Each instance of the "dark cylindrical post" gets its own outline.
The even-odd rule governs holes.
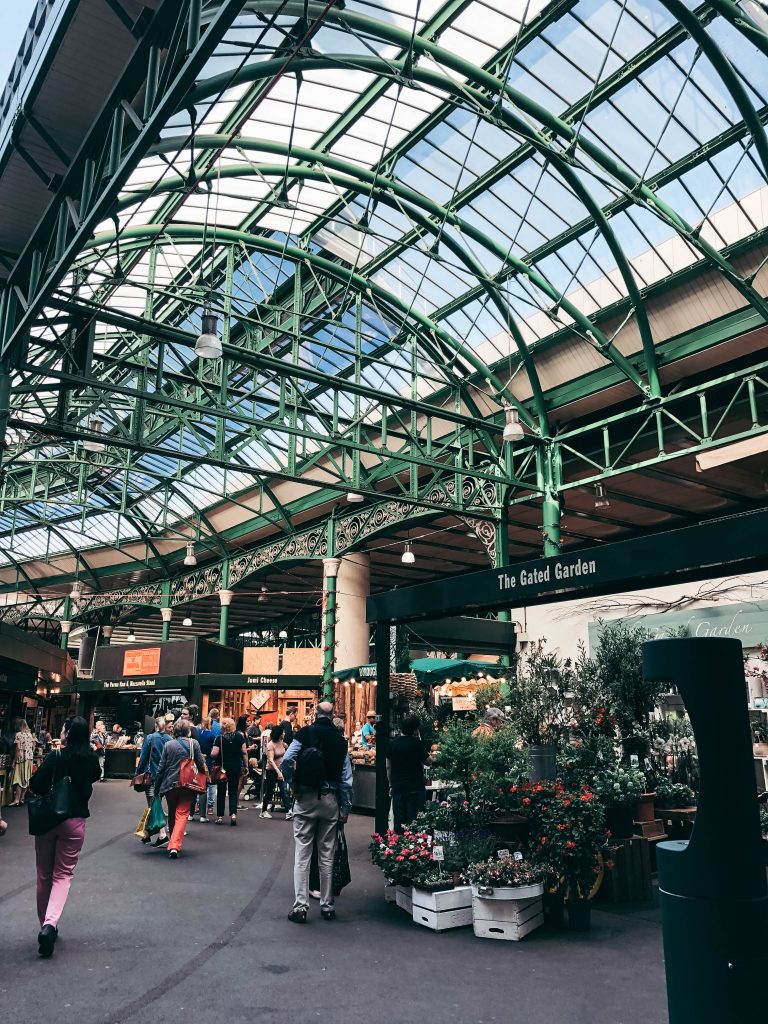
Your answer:
[[[764,1015],[764,999],[755,979],[768,977],[768,892],[753,765],[741,642],[724,638],[675,638],[647,642],[643,646],[644,678],[669,681],[676,686],[690,716],[698,751],[701,786],[695,825],[690,841],[660,843],[657,848],[659,881],[670,1024],[699,1024],[706,1020],[722,1024],[745,1024]]]
[[[375,654],[377,670],[376,705],[377,722],[376,727],[376,793],[375,824],[377,832],[382,833],[386,831],[389,817],[389,786],[386,771],[386,755],[390,740],[390,665],[391,657],[390,626],[389,622],[377,622],[375,629]]]

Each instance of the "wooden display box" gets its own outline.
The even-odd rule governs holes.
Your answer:
[[[664,824],[661,818],[655,818],[648,821],[638,821],[634,822],[636,834],[647,839],[665,836]]]
[[[396,886],[396,896],[395,901],[397,906],[408,913],[410,915],[412,915],[412,886]]]
[[[435,931],[442,931],[471,925],[473,921],[472,902],[472,894],[469,885],[448,890],[436,892],[430,892],[414,887],[412,891],[412,917],[414,922]]]
[[[519,941],[544,923],[543,900],[541,896],[530,897],[518,900],[493,900],[473,895],[472,902],[473,928],[476,937],[510,941]]]
[[[611,869],[606,866],[603,882],[597,894],[598,899],[607,902],[616,903],[649,901],[652,897],[651,880],[651,866],[650,845],[647,839],[636,837],[631,839],[620,841],[611,857],[614,865]]]
[[[396,885],[385,884],[384,889],[384,896],[385,902],[392,903],[396,903]]]

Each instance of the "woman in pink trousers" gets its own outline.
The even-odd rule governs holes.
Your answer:
[[[89,816],[89,801],[92,794],[92,784],[101,777],[98,757],[90,748],[87,724],[83,718],[75,717],[66,725],[62,737],[64,745],[62,752],[51,752],[31,779],[30,790],[41,797],[48,792],[54,781],[67,776],[71,779],[70,815],[46,834],[35,837],[36,864],[37,868],[36,893],[37,912],[41,928],[38,937],[38,952],[43,957],[51,957],[58,934],[58,923],[68,896],[73,875],[85,837],[85,821]]]

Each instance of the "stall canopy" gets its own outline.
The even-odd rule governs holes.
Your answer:
[[[463,677],[470,678],[478,677],[481,673],[487,676],[497,677],[509,672],[509,667],[486,662],[452,659],[425,658],[412,661],[411,667],[419,683],[426,683],[432,685],[438,685],[448,680],[457,680]]]

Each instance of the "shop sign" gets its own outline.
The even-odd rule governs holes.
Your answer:
[[[279,679],[277,675],[273,676],[267,675],[256,675],[244,677],[243,685],[247,687],[270,686],[274,686],[278,685]]]
[[[753,648],[768,641],[768,602],[749,602],[718,607],[700,608],[682,612],[672,612],[627,618],[620,621],[633,625],[641,626],[652,633],[654,639],[668,636],[670,632],[684,627],[690,637],[722,637],[738,639],[745,648]],[[593,650],[599,638],[601,623],[593,622],[588,626],[590,646]]]
[[[122,691],[139,690],[147,690],[156,688],[156,679],[152,678],[145,678],[143,679],[130,679],[111,681],[102,681],[100,685],[104,690],[118,690]]]
[[[370,678],[376,678],[377,674],[377,665],[373,664],[360,666],[358,673],[359,678],[363,679]]]
[[[457,696],[452,698],[452,711],[469,711],[476,710],[476,699],[475,695],[466,695],[464,696]]]
[[[159,674],[161,648],[131,649],[125,651],[122,672],[123,676],[154,675]]]

